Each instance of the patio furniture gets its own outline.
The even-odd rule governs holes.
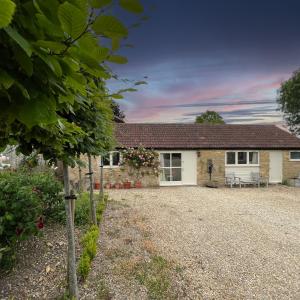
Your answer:
[[[258,186],[256,187],[260,187],[261,184],[265,184],[267,188],[269,183],[269,182],[267,178],[266,177],[262,177],[258,172],[251,172],[251,181],[255,184]]]
[[[241,178],[236,176],[235,177],[235,173],[228,173],[226,174],[225,175],[225,185],[229,185],[231,188],[236,185],[239,185],[240,189],[241,187]]]

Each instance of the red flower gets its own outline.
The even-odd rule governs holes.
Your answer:
[[[16,231],[17,236],[20,236],[22,234],[23,230],[22,228],[18,228],[17,226]]]
[[[37,223],[37,227],[40,229],[41,229],[45,226],[44,225],[42,217],[40,217]]]

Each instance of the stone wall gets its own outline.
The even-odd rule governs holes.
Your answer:
[[[287,180],[294,177],[298,177],[298,176],[300,173],[300,161],[290,161],[289,152],[291,151],[283,151],[283,180]]]
[[[259,152],[259,157],[260,171],[260,175],[265,178],[269,179],[269,151],[264,150]]]
[[[198,150],[197,167],[197,184],[200,185],[204,185],[208,180],[209,182],[209,175],[207,171],[207,160],[210,159],[212,160],[214,166],[212,176],[212,180],[217,182],[220,185],[224,185],[225,171],[225,150],[200,150],[199,152]]]
[[[117,183],[121,183],[127,180],[131,181],[132,185],[135,180],[134,176],[129,174],[127,170],[123,170],[119,167],[115,167],[111,168],[107,167],[103,167],[103,174],[104,184],[109,183],[113,184]],[[97,158],[92,158],[92,166],[93,172],[94,182],[100,182],[100,157],[95,157]],[[144,187],[159,186],[159,181],[158,177],[146,175],[142,179],[142,186]],[[76,185],[77,182],[79,182],[79,167],[69,168],[70,180],[72,185]],[[80,159],[85,162],[86,166],[85,168],[81,168],[82,180],[84,187],[88,187],[88,176],[85,176],[86,173],[88,173],[88,161],[86,156],[84,156]]]

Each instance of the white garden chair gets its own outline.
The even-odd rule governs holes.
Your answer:
[[[268,187],[269,182],[267,178],[266,177],[262,177],[258,172],[251,172],[251,179],[259,188],[262,183],[266,185],[266,187]]]
[[[241,187],[241,178],[236,176],[235,177],[235,173],[228,173],[226,174],[225,175],[225,185],[230,186],[231,188],[236,185],[239,185],[240,189]]]

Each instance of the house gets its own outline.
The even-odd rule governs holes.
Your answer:
[[[143,146],[154,149],[159,153],[161,172],[159,177],[147,177],[143,179],[143,186],[198,185],[202,185],[209,180],[208,167],[209,162],[213,163],[212,179],[220,184],[224,184],[225,173],[233,173],[244,180],[249,180],[252,172],[260,173],[263,177],[268,178],[270,183],[281,183],[289,178],[298,177],[300,170],[300,139],[274,125],[226,125],[180,124],[146,124],[120,123],[115,125],[115,133],[118,147],[104,158],[104,181],[113,183],[124,181],[125,177],[131,179],[129,174],[121,171],[119,166],[120,158],[120,152],[122,148]],[[100,157],[94,160],[95,179],[99,176]]]

